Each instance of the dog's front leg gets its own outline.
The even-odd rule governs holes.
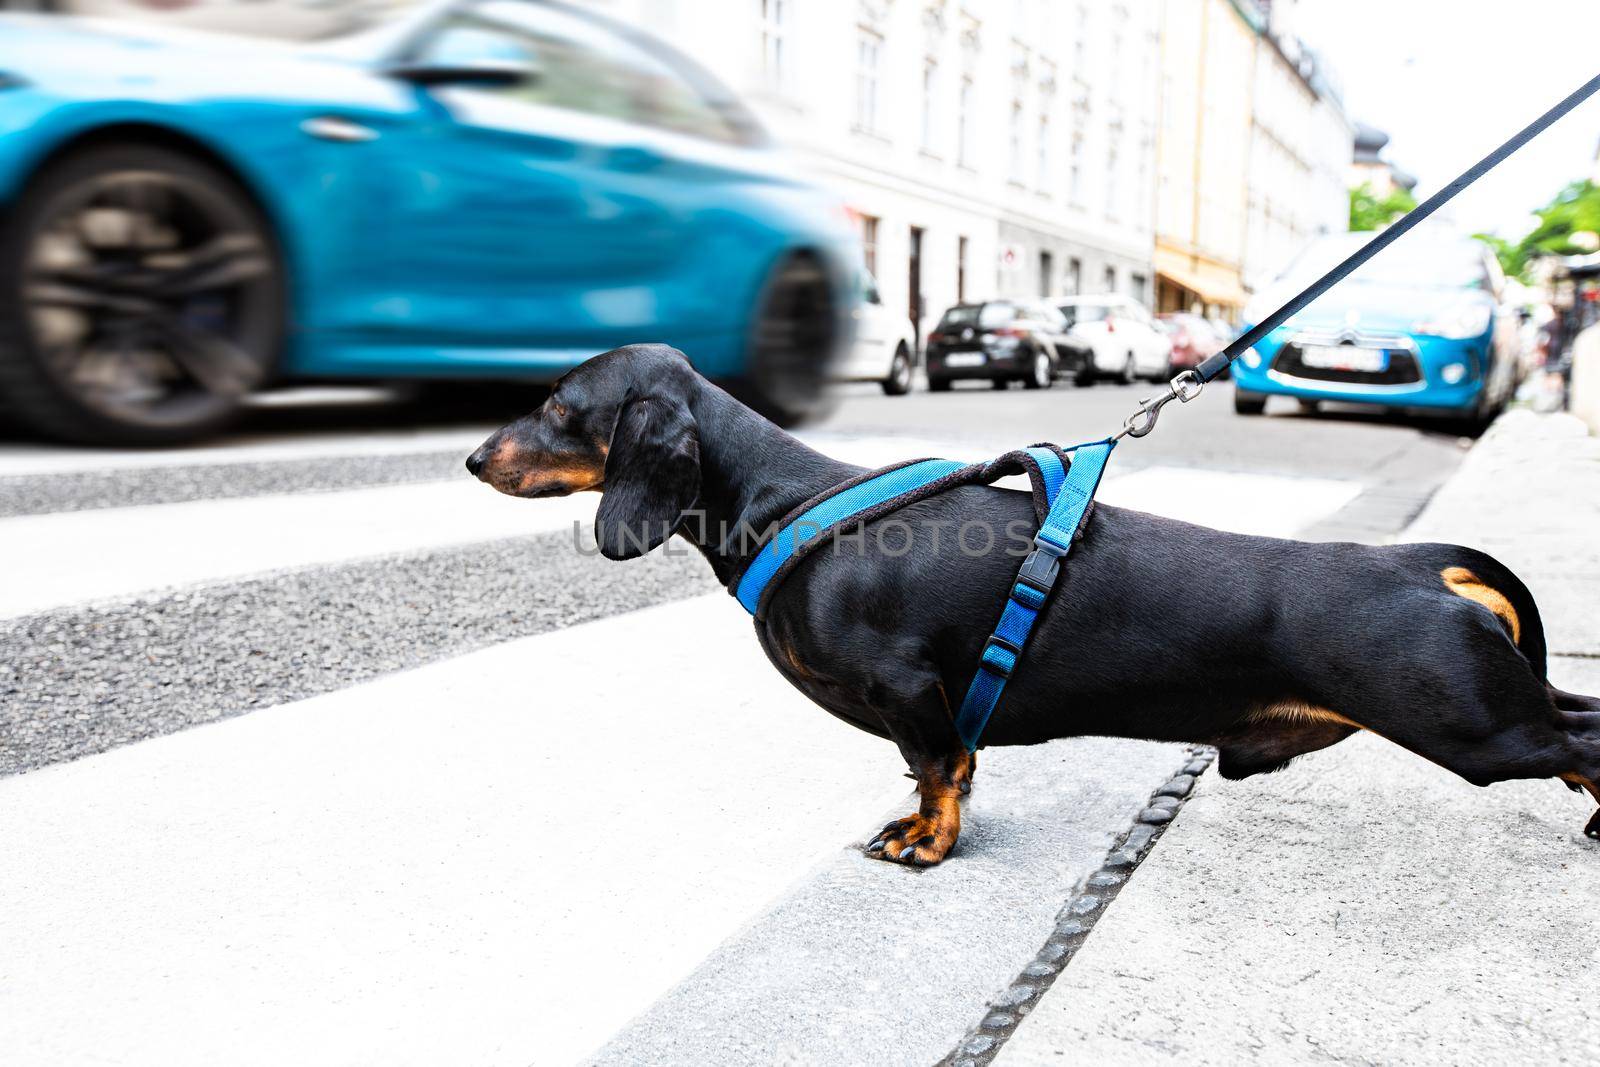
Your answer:
[[[917,813],[896,820],[885,826],[867,847],[868,854],[887,860],[918,866],[927,866],[941,862],[954,845],[960,832],[960,796],[969,791],[976,758],[959,748],[953,754],[934,756],[908,755],[908,763],[918,783],[919,809]]]

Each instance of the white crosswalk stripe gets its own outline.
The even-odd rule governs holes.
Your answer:
[[[567,1063],[594,1052],[852,841],[860,841],[907,791],[894,747],[832,721],[787,686],[763,659],[736,604],[715,594],[501,644],[294,703],[288,703],[0,781],[0,1048],[7,1063]],[[0,587],[0,617],[289,568],[515,536],[587,521],[595,498],[531,504],[500,497],[462,478],[455,482],[146,506],[0,520],[0,558],[29,561]],[[1249,532],[1289,535],[1338,510],[1360,490],[1356,483],[1150,468],[1108,480],[1104,500]],[[866,464],[951,450],[901,437],[829,450]],[[1166,759],[1152,757],[1127,786],[1130,796],[1157,780]]]

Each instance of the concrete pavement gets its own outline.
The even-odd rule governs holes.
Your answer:
[[[1371,735],[1360,735],[1334,748],[1309,755],[1279,774],[1232,784],[1208,775],[1079,954],[997,1056],[999,1064],[1300,1062],[1425,1064],[1594,1063],[1600,1055],[1600,848],[1581,833],[1594,805],[1553,782],[1515,782],[1479,789]],[[1557,686],[1600,694],[1600,620],[1594,593],[1600,570],[1600,443],[1569,417],[1512,412],[1488,434],[1402,539],[1452,541],[1488,549],[1519,572],[1541,603]]]

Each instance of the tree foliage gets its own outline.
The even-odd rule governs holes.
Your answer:
[[[1510,241],[1493,234],[1476,235],[1494,249],[1507,275],[1526,280],[1526,272],[1533,259],[1541,255],[1577,255],[1595,251],[1594,235],[1600,234],[1600,187],[1588,179],[1569,183],[1548,204],[1534,212],[1539,221],[1521,240]],[[1585,235],[1575,241],[1574,235]]]
[[[1350,189],[1350,203],[1349,228],[1352,232],[1376,230],[1391,223],[1417,206],[1417,202],[1410,192],[1403,187],[1397,186],[1387,195],[1380,198],[1367,182]]]

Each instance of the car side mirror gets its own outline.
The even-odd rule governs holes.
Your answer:
[[[533,84],[538,80],[539,72],[532,64],[524,61],[500,59],[484,59],[462,62],[436,62],[422,61],[402,63],[388,67],[385,72],[388,76],[426,88],[455,86],[504,87]]]

